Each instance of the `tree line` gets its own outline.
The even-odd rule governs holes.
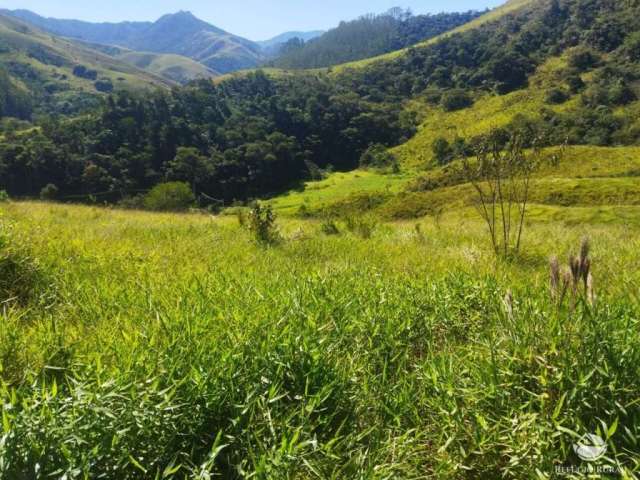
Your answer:
[[[96,198],[113,201],[136,194],[165,181],[186,181],[198,197],[227,203],[261,196],[288,188],[330,166],[343,170],[386,161],[383,150],[406,141],[415,131],[415,119],[403,105],[413,99],[437,103],[448,111],[468,107],[479,92],[507,93],[526,86],[533,70],[548,58],[570,49],[569,61],[555,87],[548,92],[546,102],[553,105],[579,94],[578,106],[559,114],[546,108],[534,116],[518,115],[512,126],[522,131],[547,130],[543,137],[551,143],[631,144],[640,141],[636,118],[618,108],[636,100],[635,84],[640,78],[640,6],[608,0],[548,0],[431,45],[413,48],[397,58],[335,73],[298,73],[271,77],[259,71],[214,84],[205,80],[168,92],[140,96],[124,92],[112,93],[95,113],[77,119],[49,118],[27,133],[7,133],[0,147],[0,187],[15,196],[36,196],[51,183],[60,198]],[[458,139],[452,144],[439,143],[435,146],[444,164],[456,155],[464,155],[473,139]]]
[[[204,80],[166,94],[161,92],[141,97],[123,91],[109,96],[97,114],[75,119],[50,118],[37,129],[26,133],[10,134],[0,147],[0,186],[14,196],[37,196],[47,185],[55,185],[55,191],[60,198],[82,198],[91,195],[109,202],[149,189],[161,181],[183,181],[191,185],[196,195],[225,202],[259,196],[286,188],[309,176],[312,170],[326,168],[351,169],[357,166],[362,153],[374,142],[393,147],[413,134],[414,122],[398,105],[369,102],[322,77],[306,76],[271,78],[260,71],[216,85]]]
[[[472,11],[460,13],[442,13],[434,15],[422,15],[414,16],[410,11],[394,8],[381,15],[366,15],[352,21],[341,22],[339,26],[312,40],[305,42],[298,38],[290,39],[281,49],[278,58],[270,62],[273,66],[284,68],[314,68],[325,67],[356,60],[368,58],[404,48],[434,37],[468,22],[479,16],[482,12]]]

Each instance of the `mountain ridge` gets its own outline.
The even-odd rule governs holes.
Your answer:
[[[230,33],[198,18],[190,12],[184,11],[164,15],[154,22],[139,22],[95,23],[69,19],[60,19],[44,17],[28,10],[0,10],[4,14],[27,22],[50,33],[87,42],[121,47],[142,52],[182,55],[196,61],[217,72],[224,73],[240,69],[257,67],[263,59],[261,47],[255,42]]]

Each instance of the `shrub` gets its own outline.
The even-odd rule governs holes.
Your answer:
[[[591,50],[587,48],[578,48],[571,53],[568,60],[569,66],[581,72],[584,72],[594,67],[599,63],[599,59],[597,55]]]
[[[10,198],[6,190],[0,190],[0,202],[8,202]]]
[[[586,86],[585,82],[584,82],[579,74],[575,73],[568,75],[566,81],[567,84],[571,93],[574,94],[580,93]]]
[[[114,88],[112,83],[110,79],[104,79],[104,78],[95,82],[94,85],[97,91],[107,93],[112,92]]]
[[[441,105],[444,110],[448,112],[459,110],[470,107],[473,103],[472,98],[465,92],[461,90],[452,90],[443,94],[441,101]]]
[[[73,70],[73,74],[74,76],[90,80],[97,80],[97,70],[88,69],[83,65],[77,65]]]
[[[439,165],[445,165],[451,162],[454,157],[454,153],[452,148],[448,141],[444,138],[440,137],[433,141],[432,148],[433,156],[436,161]]]
[[[40,193],[40,197],[42,200],[49,201],[55,200],[58,197],[59,191],[58,187],[54,184],[50,183],[41,189]]]
[[[144,207],[150,210],[161,211],[186,211],[195,204],[195,197],[189,186],[185,183],[181,182],[170,182],[157,185],[144,197]]]
[[[561,104],[565,102],[569,99],[569,94],[565,91],[561,89],[557,88],[553,88],[546,93],[545,100],[546,104]]]
[[[381,169],[388,167],[393,167],[397,164],[397,160],[394,154],[389,151],[383,144],[373,144],[360,156],[360,166],[365,168],[370,167]]]
[[[279,243],[282,240],[276,224],[276,216],[271,206],[268,205],[263,207],[257,201],[252,207],[249,213],[247,226],[249,230],[253,234],[256,241],[261,244],[268,245]]]

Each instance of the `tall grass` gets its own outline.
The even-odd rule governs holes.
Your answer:
[[[639,470],[640,406],[637,382],[640,377],[640,333],[637,282],[637,231],[621,226],[574,228],[557,225],[532,225],[521,261],[495,264],[489,246],[480,241],[482,225],[448,218],[438,228],[427,221],[420,224],[421,242],[416,242],[414,224],[380,225],[372,237],[315,234],[265,250],[233,219],[126,212],[19,202],[2,208],[15,223],[14,236],[28,241],[41,269],[56,280],[56,302],[5,307],[0,317],[2,433],[0,437],[0,479],[58,478],[399,479],[436,478],[553,478],[558,465],[582,465],[571,447],[582,434],[599,432],[608,441],[609,453],[597,465],[614,465],[629,479]],[[585,233],[591,235],[591,271],[598,280],[598,303],[578,301],[574,309],[558,308],[548,292],[548,256],[568,257]],[[281,225],[285,237],[302,223],[291,221]],[[512,292],[508,314],[503,300],[508,289]]]

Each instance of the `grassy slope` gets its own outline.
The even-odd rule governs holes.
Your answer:
[[[69,85],[72,90],[96,93],[92,81],[75,77],[72,73],[74,66],[81,64],[98,72],[98,78],[110,78],[116,88],[138,89],[153,87],[171,87],[174,83],[104,54],[59,37],[44,33],[17,20],[0,15],[0,38],[10,51],[0,53],[0,62],[15,62],[28,65],[39,73],[41,77],[54,83],[64,83]],[[45,52],[46,56],[56,59],[54,63],[41,61],[28,54],[33,51]],[[67,76],[64,81],[60,80],[63,76]]]
[[[486,133],[492,128],[505,126],[519,113],[535,117],[543,107],[565,112],[577,106],[577,96],[561,105],[546,105],[544,101],[547,90],[557,85],[557,75],[566,65],[566,57],[555,57],[540,66],[531,79],[527,88],[502,96],[487,94],[478,97],[472,107],[454,112],[445,112],[438,106],[429,105],[419,99],[406,106],[415,111],[422,120],[416,135],[407,142],[393,150],[401,163],[403,175],[390,176],[370,171],[357,171],[346,174],[334,174],[324,181],[307,183],[304,191],[293,192],[284,197],[274,199],[273,205],[287,215],[296,213],[302,205],[311,212],[345,202],[361,193],[370,195],[396,193],[411,185],[412,179],[425,176],[424,170],[432,171],[426,175],[438,179],[442,172],[434,164],[431,147],[435,139],[441,137],[451,140],[457,135],[468,138]],[[638,175],[640,169],[639,150],[633,147],[608,148],[568,146],[563,162],[556,168],[548,168],[541,172],[534,201],[544,205],[572,206],[607,205],[637,205],[640,200],[640,183]],[[464,208],[471,203],[473,196],[470,186],[454,186],[431,192],[399,194],[379,210],[388,218],[408,218],[431,214],[446,206],[450,210],[457,207]],[[636,102],[624,108],[632,110],[640,109],[640,102]],[[597,179],[586,177],[602,177]]]
[[[554,465],[577,462],[570,445],[582,434],[617,421],[619,427],[609,440],[610,456],[627,469],[626,480],[638,469],[639,408],[637,387],[640,359],[637,291],[638,227],[619,220],[610,224],[535,223],[526,231],[524,255],[516,262],[495,264],[483,234],[485,227],[466,214],[445,216],[438,225],[428,218],[417,235],[413,224],[381,225],[368,241],[349,234],[324,236],[313,221],[286,221],[280,224],[288,240],[277,248],[260,248],[234,220],[200,215],[154,214],[36,203],[0,204],[12,245],[26,244],[46,278],[25,304],[0,308],[0,375],[7,384],[0,391],[4,438],[0,456],[7,478],[29,478],[35,467],[43,474],[71,469],[106,478],[156,478],[156,472],[176,480],[207,471],[232,480],[237,465],[254,478],[363,478],[531,478],[554,478]],[[547,257],[555,252],[563,258],[576,249],[583,234],[591,235],[599,307],[592,311],[579,307],[575,314],[552,308],[547,296]],[[512,318],[505,314],[501,298],[511,288],[516,303]],[[217,459],[207,463],[213,448]]]
[[[115,57],[116,58],[153,74],[170,80],[177,83],[185,83],[192,80],[200,78],[213,78],[220,75],[202,64],[183,56],[170,54],[159,54],[143,52],[125,51]]]

